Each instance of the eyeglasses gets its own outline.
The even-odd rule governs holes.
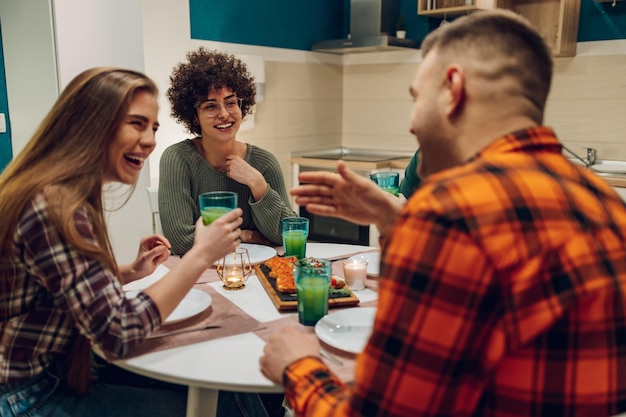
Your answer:
[[[216,117],[220,112],[223,106],[229,114],[235,114],[241,107],[243,102],[243,98],[230,98],[225,101],[223,105],[213,101],[202,101],[195,106],[206,115],[210,117]]]

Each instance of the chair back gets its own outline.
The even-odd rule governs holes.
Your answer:
[[[158,187],[147,187],[147,191],[152,215],[152,219],[153,233],[162,233],[162,229],[160,220],[158,202]]]

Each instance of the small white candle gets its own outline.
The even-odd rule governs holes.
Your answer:
[[[361,290],[365,288],[365,283],[367,276],[367,263],[365,262],[354,260],[348,260],[343,262],[344,278],[346,283],[351,290],[357,291]]]

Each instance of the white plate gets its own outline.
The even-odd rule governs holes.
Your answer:
[[[247,249],[250,259],[251,264],[254,265],[262,263],[267,260],[275,256],[277,253],[275,249],[271,247],[257,244],[241,243],[238,247]],[[213,264],[217,265],[218,261]],[[227,259],[227,265],[228,263],[228,257]]]
[[[182,321],[192,317],[204,311],[209,308],[212,302],[211,296],[207,292],[192,288],[182,300],[171,314],[166,319],[163,324],[170,324]],[[132,291],[127,291],[126,294],[127,298],[135,298],[139,292],[137,289]]]
[[[332,260],[342,258],[354,254],[374,249],[373,247],[356,245],[342,244],[329,243],[307,242],[306,251],[306,256],[321,259],[327,259]]]
[[[360,307],[343,310],[326,315],[318,321],[315,327],[315,331],[319,339],[331,346],[341,350],[357,354],[363,350],[372,332],[376,309],[373,307]]]

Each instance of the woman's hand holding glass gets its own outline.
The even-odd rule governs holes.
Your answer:
[[[239,228],[242,222],[242,211],[239,207],[222,215],[208,225],[204,225],[202,218],[197,219],[195,230],[194,244],[190,252],[196,253],[192,255],[189,252],[185,257],[189,256],[199,256],[207,262],[207,267],[211,266],[214,262],[233,252],[239,244],[241,231]]]
[[[213,191],[204,193],[199,196],[199,206],[202,218],[205,225],[209,225],[216,219],[222,215],[232,210],[238,206],[238,196],[236,193],[227,191]]]

